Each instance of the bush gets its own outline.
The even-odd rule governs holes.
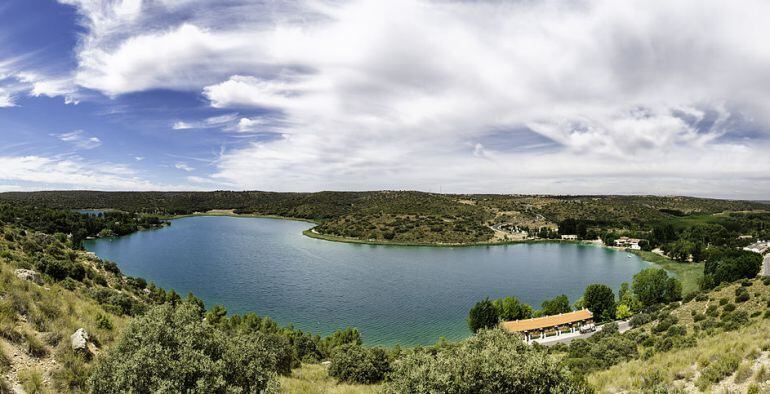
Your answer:
[[[653,320],[652,316],[646,313],[640,313],[635,315],[630,319],[629,323],[631,327],[636,328],[647,323],[648,323]]]
[[[182,302],[175,306],[165,304],[152,309],[144,315],[131,322],[120,339],[96,365],[88,381],[92,393],[143,392],[277,392],[276,372],[286,372],[290,364],[290,350],[287,343],[259,333],[225,335],[221,330],[201,320],[202,310],[196,305]]]
[[[393,364],[393,372],[389,375],[390,381],[385,384],[385,393],[548,393],[559,392],[586,393],[590,391],[583,382],[576,380],[571,373],[552,357],[523,343],[515,336],[498,329],[481,331],[469,339],[458,344],[450,345],[430,351],[422,349],[414,349]]]
[[[744,292],[735,297],[735,301],[738,303],[740,303],[748,301],[750,298],[750,296],[748,292]]]
[[[735,304],[729,303],[725,305],[724,306],[723,308],[724,312],[729,312],[727,313],[734,311],[736,308]]]
[[[36,358],[41,358],[47,355],[48,352],[45,346],[34,334],[27,332],[24,333],[24,338],[26,346],[26,350],[29,355]]]
[[[37,394],[46,392],[43,379],[42,374],[39,370],[35,369],[29,369],[18,372],[18,378],[24,391],[29,394]]]
[[[707,315],[713,317],[715,317],[719,315],[718,307],[715,305],[710,305],[707,307],[706,314]]]
[[[96,319],[96,324],[97,328],[107,330],[112,330],[113,326],[111,321],[110,321],[108,317],[101,314],[97,314]]]
[[[712,362],[701,370],[701,375],[696,382],[696,386],[702,391],[706,391],[710,386],[712,384],[717,383],[734,373],[738,367],[741,360],[737,355],[727,354]]]
[[[336,350],[333,354],[331,360],[331,364],[328,371],[329,375],[336,378],[341,382],[364,384],[371,384],[379,382],[383,380],[386,374],[390,372],[390,364],[386,353],[383,349],[377,348],[367,348],[357,345],[344,345]]]

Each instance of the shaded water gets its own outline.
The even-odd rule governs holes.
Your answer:
[[[512,295],[536,307],[545,299],[564,293],[574,302],[589,283],[604,283],[616,288],[648,264],[627,253],[586,245],[547,243],[475,247],[400,247],[339,243],[314,239],[301,235],[302,231],[313,226],[309,223],[274,219],[219,217],[191,217],[176,220],[170,227],[136,233],[123,237],[87,241],[86,248],[103,258],[115,261],[124,273],[145,278],[167,289],[172,288],[182,295],[191,291],[205,301],[206,305],[223,304],[232,312],[254,312],[314,333],[325,334],[347,326],[358,327],[366,344],[401,345],[431,344],[443,336],[451,341],[469,336],[466,320],[468,310],[478,300]]]

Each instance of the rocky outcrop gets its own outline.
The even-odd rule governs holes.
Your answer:
[[[90,351],[88,345],[89,338],[88,334],[85,329],[79,328],[70,337],[71,345],[73,352],[89,355]]]
[[[43,281],[38,273],[32,270],[24,269],[16,269],[14,272],[16,276],[20,279],[29,281],[42,286]]]

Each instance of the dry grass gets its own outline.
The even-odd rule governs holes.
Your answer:
[[[328,376],[326,367],[319,364],[303,364],[300,368],[293,370],[290,377],[280,377],[281,392],[289,393],[312,394],[361,394],[376,393],[380,391],[381,385],[362,385],[338,384],[335,379]]]
[[[770,319],[755,320],[751,324],[738,330],[704,337],[699,340],[696,347],[655,354],[647,360],[635,360],[614,366],[608,370],[589,375],[588,381],[599,392],[628,391],[634,392],[647,390],[658,385],[673,387],[694,389],[695,384],[701,390],[707,390],[713,385],[725,380],[738,370],[737,379],[730,378],[732,384],[744,386],[749,383],[748,377],[753,373],[757,382],[764,382],[765,376],[756,377],[758,375],[767,375],[767,357],[763,355],[761,363],[756,362],[759,354],[767,354],[761,350],[770,348],[770,338],[767,334],[770,330]],[[739,366],[742,359],[748,366]]]
[[[13,271],[31,258],[22,250],[0,237],[0,342],[1,348],[9,349],[0,358],[0,372],[5,373],[8,382],[22,384],[27,392],[45,392],[49,391],[64,392],[83,387],[85,373],[89,366],[75,359],[69,344],[69,336],[79,328],[84,327],[100,350],[111,345],[128,322],[128,318],[115,315],[107,311],[85,293],[85,286],[80,285],[71,290],[62,287],[62,282],[39,285],[17,278]],[[112,330],[100,325],[97,319],[100,315],[108,318],[112,324]],[[30,362],[39,368],[31,369],[24,367]],[[40,376],[49,376],[49,384],[45,384]],[[84,261],[86,256],[78,256]]]

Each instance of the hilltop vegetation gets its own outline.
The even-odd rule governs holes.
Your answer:
[[[717,223],[730,233],[768,222],[768,217],[714,216],[723,212],[759,211],[767,209],[767,205],[761,203],[681,197],[629,196],[530,196],[508,195],[457,195],[402,191],[292,193],[219,191],[215,192],[120,192],[52,191],[31,193],[0,193],[0,199],[37,207],[64,209],[109,208],[137,214],[171,216],[221,209],[232,210],[236,213],[270,215],[308,219],[318,222],[317,233],[332,237],[380,242],[433,244],[440,243],[459,244],[501,242],[506,240],[489,226],[497,224],[545,238],[558,238],[557,227],[586,239],[594,239],[607,233],[626,231],[648,239],[655,225],[672,224],[672,231],[679,233],[688,225]],[[769,228],[763,224],[755,232],[766,234]]]

